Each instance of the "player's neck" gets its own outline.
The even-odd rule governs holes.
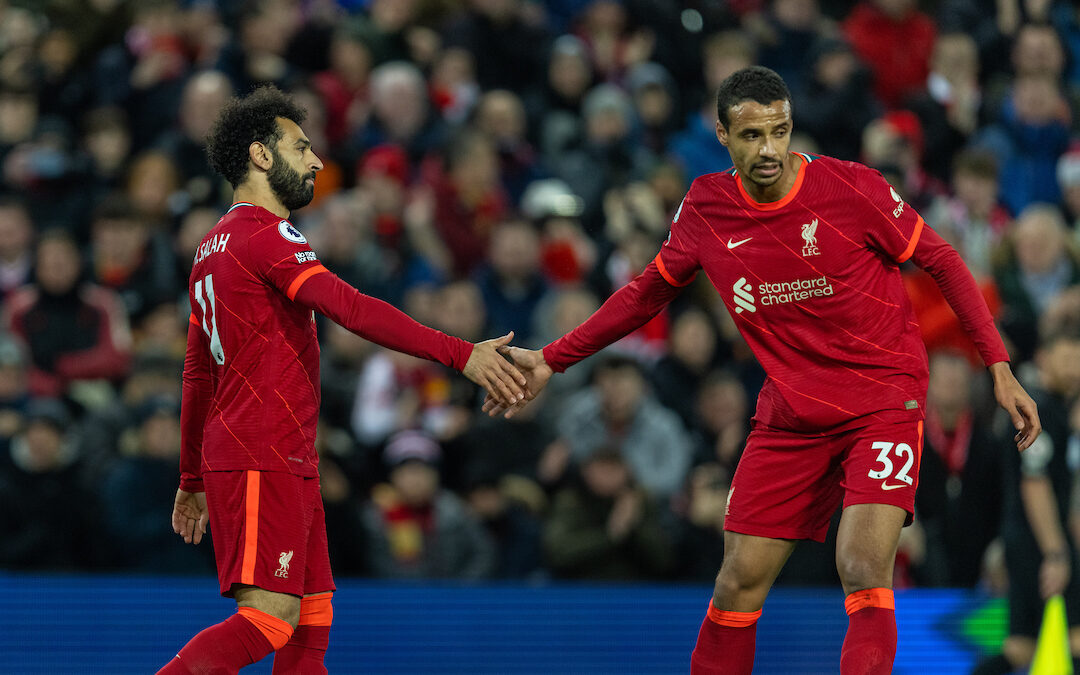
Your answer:
[[[746,194],[758,203],[763,204],[779,201],[785,197],[794,186],[798,176],[798,172],[803,160],[798,154],[789,151],[783,161],[783,172],[780,179],[776,183],[766,186],[760,186],[744,177],[739,172],[739,180]]]
[[[280,201],[267,184],[260,184],[252,181],[248,181],[235,188],[233,195],[233,203],[246,202],[263,208],[281,218],[288,219],[291,212]]]

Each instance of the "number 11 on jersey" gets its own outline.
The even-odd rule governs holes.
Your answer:
[[[202,313],[201,326],[210,339],[210,351],[218,365],[224,365],[225,357],[216,321],[217,314],[212,274],[208,274],[202,279],[195,282],[195,298],[201,309]],[[203,293],[205,287],[205,299]],[[207,320],[209,314],[209,326]],[[209,303],[209,311],[207,306]]]

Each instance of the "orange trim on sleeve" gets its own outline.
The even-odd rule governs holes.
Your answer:
[[[332,593],[326,593],[306,596],[301,599],[299,625],[320,626],[331,626],[333,618]]]
[[[198,327],[201,327],[201,323],[197,320],[194,314],[194,312],[192,312],[189,316],[189,323],[190,323]]]
[[[762,613],[760,609],[754,612],[742,612],[718,610],[710,601],[707,615],[709,620],[719,625],[736,628],[749,626],[754,624],[758,620]]]
[[[316,274],[329,271],[321,263],[305,270],[296,276],[290,284],[285,295],[291,300],[295,300],[295,296],[299,289],[305,281]]]
[[[799,157],[801,163],[797,170],[795,181],[790,190],[779,201],[762,203],[753,199],[745,189],[742,183],[741,177],[736,173],[735,180],[738,190],[745,202],[756,210],[767,211],[779,209],[785,206],[793,200],[800,190],[804,180],[808,163],[806,159],[797,153],[792,153]]]
[[[925,223],[921,216],[917,216],[918,219],[907,247],[901,255],[896,260],[897,263],[902,263],[906,261],[912,256],[917,245],[923,228]]]
[[[252,624],[264,635],[275,651],[285,646],[294,632],[292,626],[286,621],[252,607],[244,606],[238,608],[238,613]]]
[[[246,472],[245,513],[245,526],[243,554],[241,572],[241,583],[247,585],[254,585],[254,575],[257,558],[257,545],[259,521],[258,513],[259,509],[260,472],[250,470]]]
[[[921,464],[921,456],[923,449],[923,441],[924,421],[919,419],[917,427],[918,428],[917,455],[917,461]]]
[[[846,613],[849,615],[868,607],[873,607],[891,610],[895,610],[894,594],[892,589],[884,588],[873,588],[853,592],[845,598],[845,605]]]
[[[692,282],[696,275],[693,276],[685,282],[680,283],[667,271],[659,252],[654,259],[658,270],[662,277],[671,285],[675,287],[684,287]]]

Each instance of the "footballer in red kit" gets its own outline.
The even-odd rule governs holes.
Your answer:
[[[195,253],[189,285],[191,313],[183,378],[180,477],[172,518],[173,529],[188,543],[198,544],[211,526],[221,594],[235,598],[239,611],[228,619],[199,633],[161,670],[160,674],[234,673],[274,652],[274,674],[324,675],[335,588],[329,561],[315,442],[320,403],[319,350],[315,320],[316,311],[353,332],[380,345],[455,368],[509,406],[525,398],[524,377],[497,352],[513,335],[473,344],[419,324],[392,306],[360,293],[325,268],[288,215],[312,201],[316,174],[323,167],[301,127],[305,112],[274,87],[261,87],[243,99],[234,99],[224,107],[207,140],[209,162],[233,185],[235,202],[204,238]]]
[[[841,675],[884,675],[891,672],[896,648],[892,571],[901,529],[912,520],[923,436],[923,416],[928,377],[927,354],[898,267],[909,260],[930,273],[977,347],[993,379],[996,398],[1016,426],[1018,450],[1029,448],[1041,429],[1035,404],[1011,374],[1008,355],[975,282],[955,250],[930,228],[877,171],[856,163],[789,151],[792,118],[790,93],[782,79],[768,68],[753,66],[733,73],[717,93],[717,139],[729,150],[734,168],[696,178],[673,218],[670,235],[655,258],[638,277],[612,295],[587,321],[540,351],[504,348],[527,378],[533,397],[552,376],[645,324],[702,271],[720,294],[736,326],[766,372],[747,442],[732,482],[725,521],[725,554],[691,660],[692,675],[748,675],[753,669],[757,621],[770,588],[799,539],[823,540],[833,512],[843,507],[837,538],[836,565],[845,592],[849,626],[840,654]],[[489,397],[485,411],[513,415],[527,400],[507,406]]]

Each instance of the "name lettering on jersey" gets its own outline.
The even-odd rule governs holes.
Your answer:
[[[801,253],[804,257],[817,256],[821,254],[817,247],[816,234],[816,230],[818,226],[818,219],[815,218],[809,223],[801,225],[801,235],[804,241],[804,246]]]
[[[214,237],[203,242],[197,250],[192,264],[197,264],[209,255],[213,253],[219,253],[225,250],[227,243],[231,236],[231,233],[215,234]]]
[[[316,255],[314,251],[303,251],[295,253],[296,261],[301,264],[309,262],[313,262],[317,260]]]
[[[904,202],[898,193],[890,185],[890,193],[891,197],[897,204],[892,213],[895,218],[899,218],[904,210]]]
[[[298,244],[306,244],[307,242],[306,237],[290,223],[286,220],[281,220],[278,225],[278,231],[281,236],[288,241]]]

